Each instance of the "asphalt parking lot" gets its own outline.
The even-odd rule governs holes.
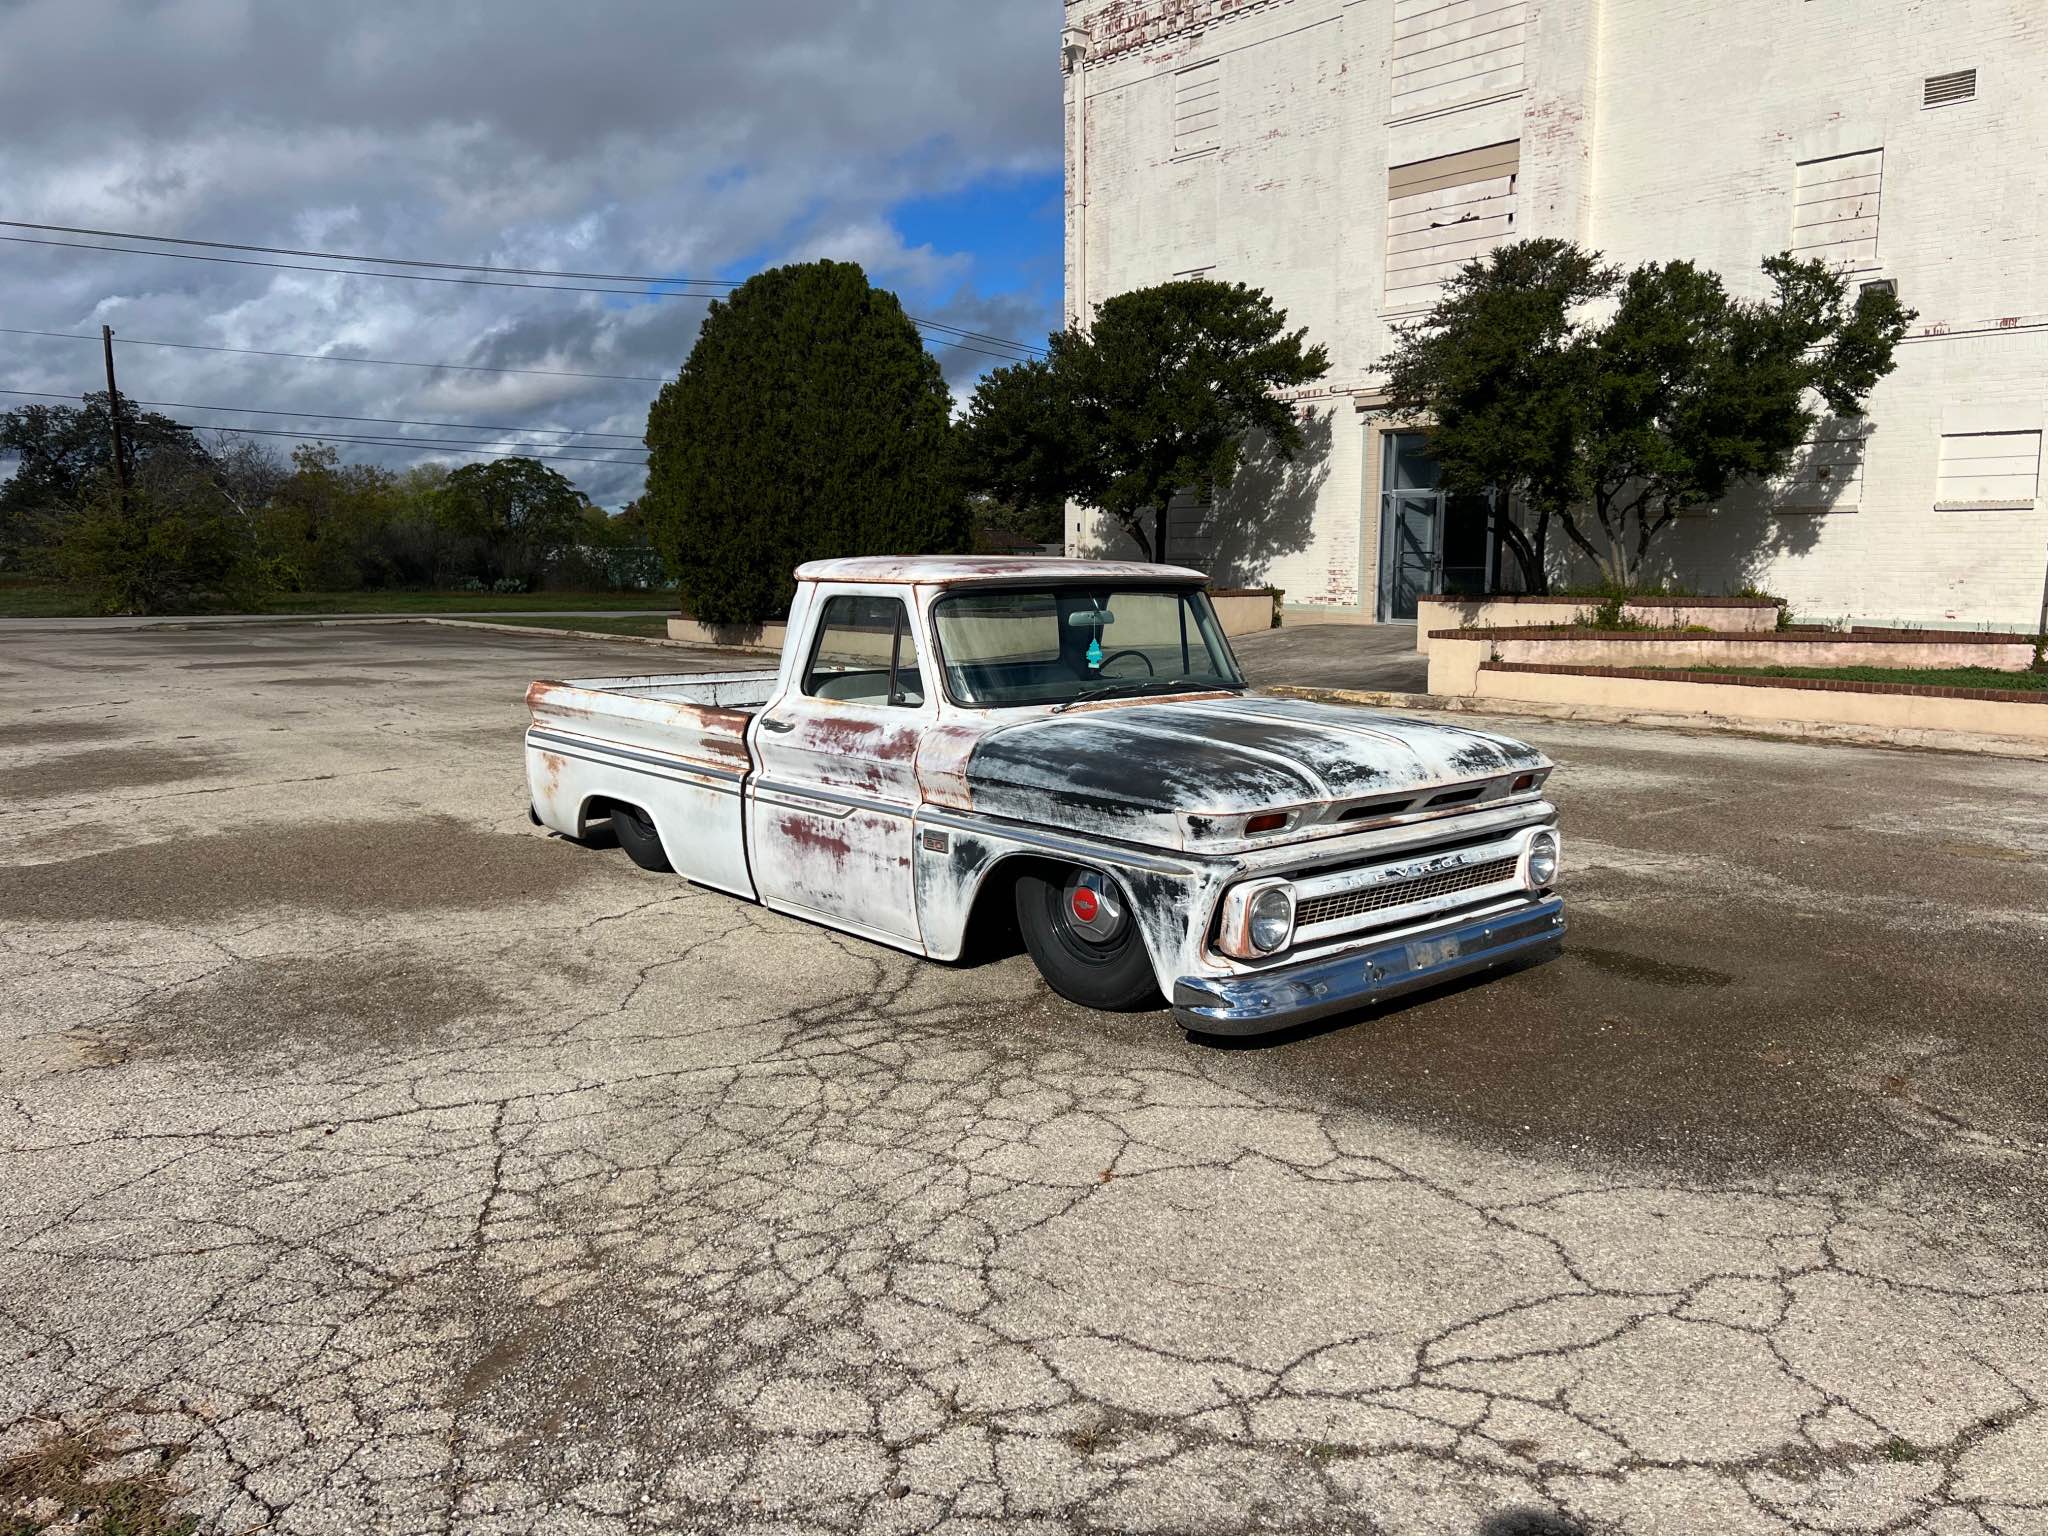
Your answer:
[[[762,911],[529,827],[518,750],[529,678],[688,668],[692,658],[621,644],[430,626],[287,626],[0,636],[0,1458],[70,1437],[210,1530],[715,1528],[1308,1530],[2041,1530],[2048,1522],[2047,800],[2041,763],[1528,721],[1508,726],[1557,758],[1573,930],[1558,960],[1305,1035],[1226,1047],[1189,1039],[1162,1014],[1096,1017],[1051,997],[1021,956],[943,968]]]

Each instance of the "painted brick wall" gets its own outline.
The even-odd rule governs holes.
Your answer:
[[[1519,140],[1518,232],[1580,238],[1623,262],[1688,255],[1754,292],[1761,256],[1790,246],[1799,162],[1882,148],[1881,214],[1874,261],[1859,277],[1890,277],[1922,318],[1895,375],[1876,392],[1856,511],[1777,515],[1759,495],[1680,522],[1666,549],[1679,577],[1710,587],[1756,581],[1815,615],[2030,625],[2048,575],[2048,508],[1937,512],[1935,486],[1944,416],[1986,410],[2037,423],[2048,408],[2048,90],[2048,9],[2024,0],[1527,0],[1521,89],[1445,106],[1458,92],[1431,91],[1428,111],[1399,113],[1390,98],[1394,0],[1070,0],[1068,7],[1068,299],[1074,313],[1119,291],[1198,268],[1267,288],[1333,355],[1325,398],[1311,402],[1318,458],[1285,473],[1257,465],[1202,530],[1220,576],[1286,587],[1290,605],[1371,617],[1378,549],[1376,437],[1352,400],[1367,393],[1399,317],[1381,308],[1388,168],[1490,144]],[[1206,156],[1173,157],[1173,72],[1211,58],[1221,79],[1219,148]],[[1979,71],[1975,101],[1923,109],[1922,77],[1968,67]],[[1087,550],[1115,543],[1081,510],[1070,513],[1070,546]]]

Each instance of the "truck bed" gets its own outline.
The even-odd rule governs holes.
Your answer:
[[[777,670],[770,668],[735,672],[691,674],[654,674],[568,680],[546,686],[645,699],[687,703],[740,710],[750,714],[771,695]]]
[[[743,672],[700,674],[652,674],[533,682],[526,695],[533,722],[528,745],[544,750],[550,736],[566,736],[659,754],[724,775],[743,775],[751,766],[744,738],[750,717],[772,696],[776,675],[773,669]]]

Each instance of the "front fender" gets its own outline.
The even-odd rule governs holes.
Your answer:
[[[1026,860],[1093,867],[1114,878],[1126,897],[1164,994],[1188,968],[1230,866],[1177,855],[940,812],[921,811],[917,819],[913,871],[921,933],[926,953],[934,959],[957,960],[962,954],[975,904],[1001,867]]]

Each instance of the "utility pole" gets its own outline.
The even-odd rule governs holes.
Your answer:
[[[120,412],[120,398],[116,381],[113,347],[113,334],[109,325],[102,324],[102,334],[110,415],[114,472],[120,508],[125,515],[128,499],[128,479]]]

